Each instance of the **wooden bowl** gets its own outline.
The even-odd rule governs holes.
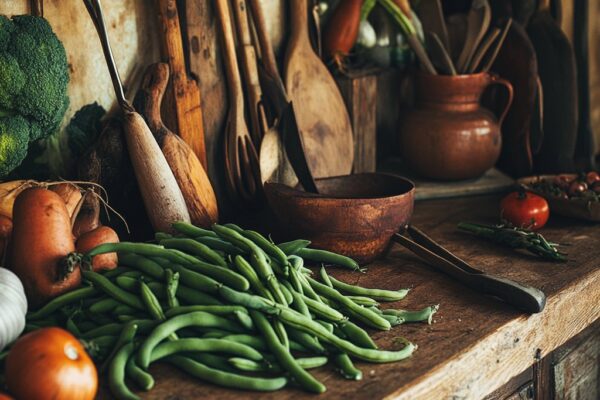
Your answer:
[[[351,257],[360,263],[368,263],[382,255],[389,245],[392,235],[409,222],[413,211],[415,185],[406,179],[392,175],[371,173],[366,173],[337,177],[319,179],[315,182],[321,194],[308,193],[279,183],[266,183],[265,190],[269,204],[278,220],[280,231],[289,239],[306,239],[312,242],[311,247],[328,250]]]

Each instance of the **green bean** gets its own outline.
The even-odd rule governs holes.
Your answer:
[[[142,344],[138,352],[137,361],[141,368],[147,369],[150,361],[150,357],[153,350],[158,344],[172,333],[180,329],[192,326],[203,327],[211,327],[223,329],[235,332],[240,332],[239,325],[233,323],[221,317],[200,311],[190,313],[176,316],[158,325],[150,334]]]
[[[161,257],[166,258],[173,262],[182,262],[183,260],[181,256],[159,245],[148,243],[119,242],[121,243],[109,243],[98,246],[85,255],[85,259],[90,263],[91,258],[97,255],[116,252],[120,254],[123,253],[133,253],[141,256],[152,257]]]
[[[339,329],[342,331],[349,341],[360,347],[371,349],[377,349],[378,347],[366,331],[350,321],[345,321],[338,324]]]
[[[185,263],[182,264],[185,268],[211,278],[232,288],[240,291],[244,291],[248,290],[250,286],[248,281],[241,275],[227,268],[207,263],[196,259],[190,256],[193,259],[187,259]],[[168,250],[180,256],[186,256],[186,254],[174,249]],[[175,270],[174,264],[172,267]]]
[[[244,232],[244,229],[239,226],[239,225],[232,223],[228,223],[223,225],[224,226],[241,234]]]
[[[120,314],[122,315],[117,315],[116,318],[119,322],[125,323],[133,321],[141,317],[137,315],[125,314]]]
[[[438,311],[440,305],[435,305],[433,306],[426,307],[421,310],[413,311],[401,310],[397,310],[389,309],[383,310],[383,313],[387,315],[392,315],[398,317],[402,319],[406,322],[426,322],[431,325],[433,315]]]
[[[123,346],[133,341],[138,329],[138,325],[134,322],[124,325],[122,330],[114,345],[112,350],[106,358],[104,362],[100,367],[99,371],[101,372],[104,371],[112,359]]]
[[[340,266],[356,271],[362,271],[360,267],[356,261],[348,257],[323,250],[305,248],[298,250],[297,255],[306,260],[309,260],[314,262]]]
[[[228,334],[220,338],[233,341],[240,343],[245,344],[259,351],[263,352],[267,351],[267,345],[262,337],[246,334]],[[290,350],[301,352],[309,352],[306,348],[294,340],[290,340]]]
[[[379,315],[363,307],[359,306],[336,290],[322,284],[311,278],[307,278],[310,284],[316,291],[324,296],[333,300],[339,304],[345,309],[350,310],[364,323],[377,329],[384,330],[389,330],[391,327],[390,323]],[[332,278],[332,283],[336,284]]]
[[[363,296],[359,296],[347,295],[349,296],[345,296],[348,298],[358,305],[368,307],[377,307],[381,304],[380,303],[373,299],[369,297]]]
[[[309,334],[314,335],[318,338],[330,344],[354,357],[362,360],[376,363],[391,362],[402,360],[410,356],[417,347],[413,344],[404,340],[405,345],[403,349],[396,351],[387,351],[361,348],[350,342],[330,333],[329,331],[318,323],[288,308],[282,308],[277,318],[280,319],[287,325]]]
[[[226,336],[231,335],[231,332],[215,329],[211,329],[202,334],[202,338],[213,338],[218,339],[223,338]]]
[[[235,373],[236,369],[231,366],[228,362],[226,358],[216,355],[209,353],[190,353],[185,356],[204,365],[221,371],[227,372],[231,372]]]
[[[216,250],[222,251],[226,254],[231,255],[241,255],[245,252],[236,247],[232,244],[217,237],[210,237],[195,237],[194,240]]]
[[[162,240],[174,238],[175,236],[172,235],[167,233],[161,232],[156,232],[154,236],[155,240],[158,242],[160,242]]]
[[[278,247],[258,232],[250,230],[246,230],[241,233],[244,237],[251,240],[267,254],[284,267],[288,265],[287,255]]]
[[[115,278],[115,281],[120,278],[123,277],[133,278],[136,279],[140,280],[140,279],[144,278],[144,276],[142,272],[134,270],[126,272],[125,272],[119,275]]]
[[[393,327],[403,324],[405,321],[404,319],[395,315],[386,314],[382,314],[381,316],[388,321],[391,325]]]
[[[407,289],[403,289],[395,291],[380,289],[371,289],[347,284],[332,277],[330,279],[334,288],[340,291],[350,295],[365,296],[375,300],[390,302],[402,300],[408,294],[409,290]]]
[[[136,385],[145,391],[151,390],[155,386],[155,381],[152,375],[146,371],[139,367],[135,361],[135,355],[132,355],[127,361],[125,369],[127,377],[136,383]]]
[[[236,311],[233,313],[240,325],[250,331],[254,331],[255,329],[253,322],[248,313],[246,309],[242,312],[240,311]],[[287,337],[285,337],[284,340],[287,340]]]
[[[234,388],[247,390],[264,391],[274,391],[283,388],[287,383],[287,379],[283,377],[273,378],[259,378],[244,376],[217,370],[206,366],[189,358],[178,356],[173,356],[166,359],[175,366],[183,370],[191,375],[211,383],[230,388]]]
[[[259,295],[268,299],[274,301],[274,299],[272,295],[266,288],[260,280],[254,269],[252,267],[244,258],[240,256],[236,256],[234,259],[234,265],[236,268],[250,283],[251,288]]]
[[[304,370],[296,361],[287,348],[280,343],[275,332],[265,316],[259,312],[251,310],[250,313],[258,329],[265,338],[268,348],[275,357],[278,363],[284,370],[288,372],[293,379],[304,388],[312,392],[318,393],[322,393],[326,390],[325,386]]]
[[[92,339],[96,337],[105,336],[107,335],[114,336],[118,335],[121,332],[123,325],[118,323],[111,323],[113,324],[104,325],[86,332],[82,334],[82,338],[87,339]]]
[[[100,292],[96,288],[87,286],[86,287],[82,287],[66,293],[55,298],[49,302],[43,307],[36,311],[27,314],[27,320],[30,321],[41,319],[66,306],[80,300],[90,297]]]
[[[280,288],[285,298],[286,305],[288,305],[292,304],[293,300],[293,297],[291,291],[284,285],[280,285]]]
[[[289,281],[293,289],[300,294],[304,295],[304,291],[302,285],[298,276],[299,272],[292,268],[290,271],[289,277]]]
[[[189,304],[206,305],[222,305],[222,302],[210,295],[202,292],[198,290],[192,289],[182,285],[180,285],[177,290],[177,296],[183,301]],[[152,288],[152,285],[149,286]]]
[[[163,322],[166,318],[164,312],[160,303],[149,287],[143,282],[139,283],[141,298],[143,303],[146,307],[147,312],[152,316],[152,318]]]
[[[287,287],[293,298],[293,300],[291,304],[294,309],[304,315],[310,318],[310,313],[305,301],[304,302],[304,297],[302,293],[299,293],[293,289],[291,283],[283,281],[284,287]],[[289,276],[293,276],[293,274]]]
[[[331,333],[335,332],[334,331],[334,325],[326,321],[325,321],[317,319],[315,321],[317,322],[324,327]]]
[[[273,323],[273,328],[279,341],[283,347],[287,349],[289,351],[290,347],[289,338],[286,330],[285,327],[282,322],[278,320],[274,320]]]
[[[318,294],[317,294],[309,283],[307,279],[307,277],[302,274],[298,274],[299,280],[306,296],[307,297],[319,302],[323,303],[324,302]]]
[[[283,372],[279,366],[279,365],[267,363],[260,363],[252,360],[236,357],[228,358],[229,363],[239,370],[247,372]],[[328,360],[327,357],[321,356],[313,357],[297,358],[296,361],[304,370],[318,368],[326,364]]]
[[[177,298],[177,292],[179,284],[179,280],[180,274],[177,272],[174,273],[172,269],[165,269],[165,279],[166,283],[165,292],[169,308],[171,308],[179,306],[179,302]]]
[[[323,318],[329,321],[337,322],[345,320],[346,318],[343,314],[336,310],[321,302],[316,301],[310,298],[305,296],[301,296],[306,305],[314,314]]]
[[[310,246],[311,242],[307,240],[296,240],[288,242],[278,244],[277,247],[281,249],[288,256],[292,255],[296,255],[300,250]]]
[[[324,266],[321,266],[319,272],[321,279],[325,285],[330,286],[328,287],[333,288],[333,285],[328,275]]]
[[[222,284],[211,278],[202,274],[190,270],[182,265],[176,264],[172,264],[167,260],[158,258],[154,260],[166,268],[170,268],[175,272],[179,272],[181,283],[190,288],[203,292],[213,294],[217,293],[219,288]]]
[[[125,291],[114,284],[109,280],[100,274],[90,271],[82,271],[83,278],[92,283],[96,287],[115,299],[121,302],[137,309],[143,310],[144,306],[140,300],[135,296]]]
[[[155,347],[151,355],[150,361],[151,363],[174,354],[198,352],[211,352],[222,353],[249,359],[256,361],[262,361],[263,357],[261,353],[246,345],[222,339],[191,338],[168,342],[164,342]]]
[[[79,329],[75,323],[72,319],[73,318],[68,318],[65,324],[65,326],[66,330],[73,334],[74,336],[79,337],[82,335]]]
[[[255,268],[257,273],[266,283],[274,298],[278,303],[283,304],[287,304],[286,299],[282,292],[278,281],[270,265],[267,263],[265,258],[260,256],[255,252],[250,255],[251,265]]]
[[[97,328],[99,325],[92,321],[86,320],[79,322],[79,327],[82,332],[86,332],[93,329]]]
[[[131,253],[129,254],[119,254],[119,262],[125,265],[132,267],[146,275],[159,280],[164,280],[164,270],[162,266],[147,257]]]
[[[230,315],[236,312],[240,312],[248,314],[246,308],[236,305],[194,305],[190,306],[181,306],[170,309],[165,312],[166,317],[170,318],[176,316],[190,313],[200,311],[208,312],[208,313],[216,315]]]
[[[217,235],[213,232],[193,225],[185,222],[176,222],[172,224],[174,229],[183,234],[188,236],[195,237],[216,237]]]
[[[209,247],[192,239],[180,238],[169,239],[161,240],[159,244],[169,249],[176,249],[200,257],[207,262],[227,269],[227,264],[223,258],[219,254]]]
[[[118,400],[137,400],[140,398],[132,392],[130,390],[125,383],[125,369],[127,361],[134,351],[134,344],[131,342],[120,348],[114,357],[112,358],[108,372],[108,379],[111,392]]]
[[[334,356],[333,360],[343,377],[347,379],[354,380],[362,380],[362,371],[361,371],[355,367],[347,353],[339,353]]]
[[[93,313],[106,313],[111,311],[115,308],[121,304],[120,302],[111,297],[105,298],[93,304],[89,307],[89,311]]]
[[[111,279],[116,277],[124,273],[130,272],[134,270],[124,266],[118,266],[118,267],[111,270],[105,271],[101,271],[101,272],[106,278]],[[119,259],[119,263],[121,261],[120,257]]]
[[[120,304],[119,306],[115,307],[112,311],[114,315],[118,315],[127,314],[131,315],[137,312],[137,310],[129,306],[124,304]]]
[[[265,298],[247,293],[238,292],[225,286],[221,286],[218,290],[219,295],[228,302],[249,308],[259,310],[268,313],[277,313],[278,309],[275,303]]]

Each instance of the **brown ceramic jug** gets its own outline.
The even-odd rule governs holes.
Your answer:
[[[496,76],[486,73],[453,76],[418,73],[415,80],[416,105],[404,115],[400,127],[400,148],[403,160],[412,171],[424,177],[441,180],[459,180],[475,178],[481,176],[495,164],[500,154],[501,146],[501,124],[512,102],[513,88],[509,82]],[[486,88],[493,84],[501,85],[507,90],[506,103],[498,117],[480,104],[480,98]]]

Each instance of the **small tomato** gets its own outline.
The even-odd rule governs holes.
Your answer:
[[[5,372],[6,380],[9,391],[18,399],[55,400],[94,400],[98,386],[98,376],[94,364],[78,340],[68,332],[59,328],[52,327],[40,329],[27,334],[18,340],[11,349],[6,359]]]
[[[501,202],[501,218],[509,222],[513,225],[520,228],[535,230],[542,228],[546,223],[549,217],[549,207],[547,201],[542,197],[530,192],[520,191],[508,194]]]
[[[588,186],[591,186],[598,182],[600,182],[600,175],[596,172],[592,171],[587,173],[586,176],[585,180]]]

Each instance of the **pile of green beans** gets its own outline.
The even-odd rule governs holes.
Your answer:
[[[178,222],[173,225],[178,234],[156,233],[156,243],[126,243],[104,244],[81,256],[83,286],[59,297],[27,316],[27,331],[54,325],[63,326],[82,340],[102,371],[106,372],[110,390],[116,399],[139,399],[130,386],[146,391],[153,389],[155,381],[148,369],[153,362],[164,361],[203,381],[226,387],[259,391],[275,391],[290,384],[318,394],[327,390],[308,370],[322,366],[331,361],[344,379],[362,379],[362,372],[353,364],[353,360],[381,363],[399,361],[411,356],[417,346],[405,340],[394,350],[380,350],[363,327],[384,330],[408,322],[430,322],[437,305],[414,311],[381,308],[380,303],[401,301],[409,290],[388,290],[367,288],[348,284],[329,276],[324,265],[335,265],[359,271],[358,263],[348,257],[309,248],[310,241],[300,240],[276,245],[263,235],[231,224],[214,226],[211,231],[185,223]],[[118,252],[120,266],[108,272],[92,272],[89,267],[95,255]],[[321,267],[317,274],[304,265],[305,260]]]

